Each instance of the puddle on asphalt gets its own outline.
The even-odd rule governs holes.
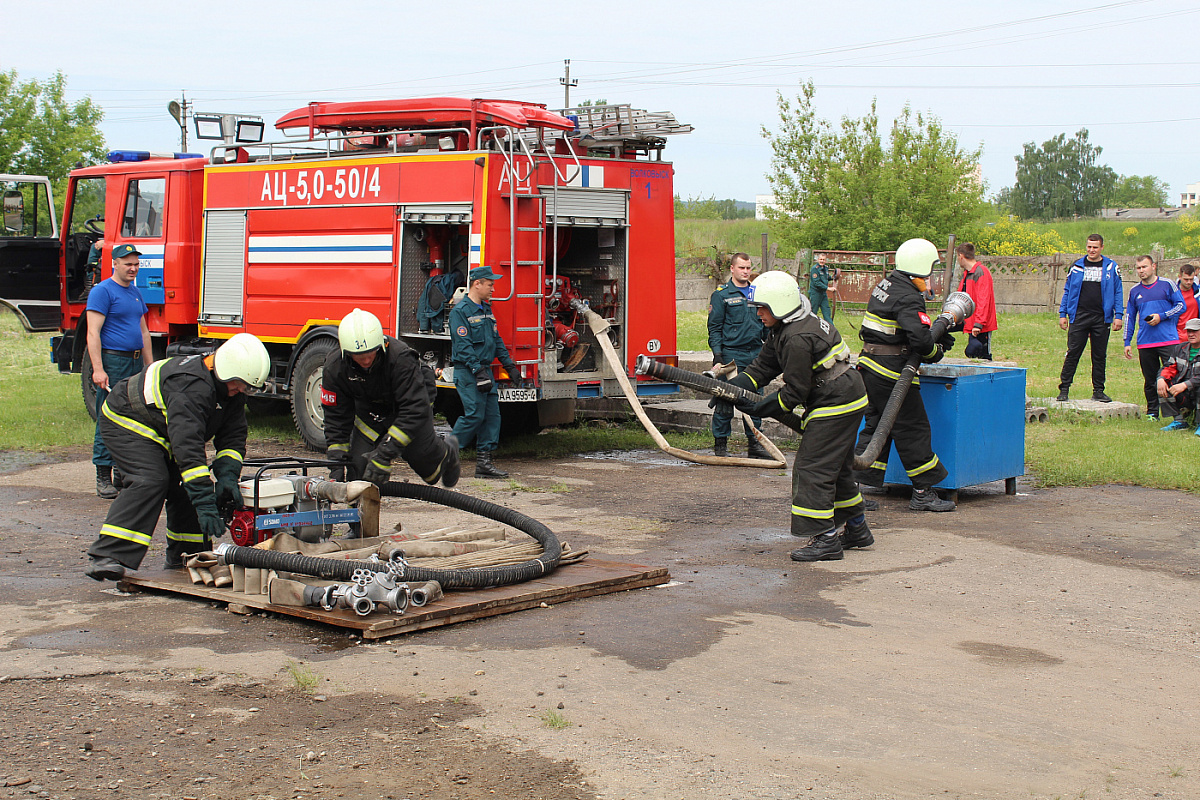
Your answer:
[[[577,458],[588,460],[616,461],[653,467],[688,467],[696,465],[668,455],[656,450],[634,450],[632,451],[600,451],[576,454]]]
[[[53,458],[43,453],[17,450],[10,451],[0,451],[0,474],[17,471],[29,467],[54,462]]]

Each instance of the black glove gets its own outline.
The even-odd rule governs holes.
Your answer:
[[[195,480],[183,483],[195,511],[199,524],[201,533],[206,537],[212,539],[221,537],[225,531],[225,525],[217,508],[216,495],[212,484],[206,480]]]
[[[476,387],[479,392],[485,394],[490,393],[494,384],[490,367],[484,367],[473,374],[476,379]]]
[[[720,364],[724,364],[723,355],[719,351],[714,351],[713,356],[713,366]]]
[[[339,462],[347,460],[348,455],[349,445],[333,445],[327,448],[325,455],[326,460],[331,461]],[[338,482],[344,482],[346,477],[346,467],[344,464],[340,466],[333,466],[329,468],[330,476],[330,480]]]
[[[780,392],[776,391],[766,396],[761,400],[757,402],[742,400],[735,403],[737,408],[747,415],[756,418],[768,417],[778,419],[790,412],[783,408],[780,402]]]
[[[384,436],[375,449],[366,454],[366,461],[363,473],[363,479],[380,486],[387,482],[390,478],[390,470],[392,461],[400,455],[400,448],[390,436]]]
[[[390,480],[391,459],[382,459],[375,455],[374,452],[368,454],[362,477],[363,479],[381,487]]]
[[[216,480],[216,500],[219,508],[241,508],[244,504],[239,485],[241,466],[237,459],[226,456],[214,460],[212,472]]]
[[[935,352],[933,356],[923,359],[923,362],[932,364],[940,362],[944,358],[945,350],[942,344],[938,343],[935,347]]]
[[[747,374],[743,372],[728,380],[720,379],[724,382],[737,387],[753,392],[757,392],[757,388],[752,380]],[[714,408],[716,412],[724,416],[731,416],[733,412],[734,402],[715,397],[709,403],[709,408]]]
[[[938,340],[938,344],[942,347],[943,351],[947,352],[951,350],[955,343],[954,337],[948,333],[946,333]]]

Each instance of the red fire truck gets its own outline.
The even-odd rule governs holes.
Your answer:
[[[84,313],[90,285],[109,274],[111,246],[133,243],[143,256],[137,283],[149,307],[156,354],[202,351],[239,332],[251,332],[266,342],[274,364],[264,395],[289,400],[298,429],[310,446],[322,447],[321,367],[336,344],[336,322],[355,307],[373,312],[388,331],[415,347],[439,375],[439,409],[453,421],[461,411],[452,383],[447,310],[470,267],[486,264],[502,274],[492,299],[498,325],[521,374],[509,376],[496,366],[506,424],[522,427],[558,424],[574,419],[576,399],[619,394],[616,378],[570,301],[579,300],[609,320],[627,374],[640,353],[675,363],[673,168],[661,158],[666,135],[691,131],[666,113],[652,114],[625,106],[584,107],[557,114],[538,104],[481,99],[430,98],[410,100],[310,104],[278,119],[283,142],[247,144],[229,139],[207,158],[114,152],[110,164],[73,171],[66,198],[60,266],[62,335],[54,340],[54,360],[62,371],[82,371],[85,400],[91,393]],[[640,394],[670,393],[674,385],[640,380]],[[89,249],[102,237],[103,258],[88,260]]]

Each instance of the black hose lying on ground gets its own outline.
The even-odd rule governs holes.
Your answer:
[[[450,570],[403,566],[402,579],[408,581],[437,581],[446,590],[483,588],[516,584],[549,574],[558,566],[562,548],[555,534],[544,524],[515,510],[484,500],[439,487],[422,484],[390,482],[381,487],[381,496],[421,500],[442,505],[494,520],[520,530],[534,538],[542,545],[543,553],[538,558],[515,565]],[[377,572],[389,572],[389,564],[382,562],[336,560],[222,544],[215,549],[223,563],[255,568],[290,572],[343,582],[350,581],[356,569],[365,569]]]

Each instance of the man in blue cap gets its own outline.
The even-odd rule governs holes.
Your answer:
[[[451,356],[455,386],[465,411],[454,425],[453,433],[463,449],[476,441],[477,461],[475,478],[508,478],[508,473],[496,468],[492,462],[492,453],[498,445],[500,426],[499,392],[490,366],[497,358],[513,380],[520,382],[521,375],[498,332],[496,320],[489,303],[496,280],[503,277],[484,265],[469,270],[467,294],[451,310],[449,317],[452,347]]]
[[[146,320],[148,308],[134,282],[140,266],[139,253],[131,244],[120,244],[112,248],[112,276],[94,286],[88,294],[86,312],[87,325],[86,344],[92,367],[92,380],[96,390],[96,427],[93,445],[93,462],[96,467],[96,486],[98,497],[111,500],[117,496],[120,488],[113,483],[113,459],[102,438],[100,426],[102,408],[111,388],[122,380],[138,373],[153,361],[150,336]]]

